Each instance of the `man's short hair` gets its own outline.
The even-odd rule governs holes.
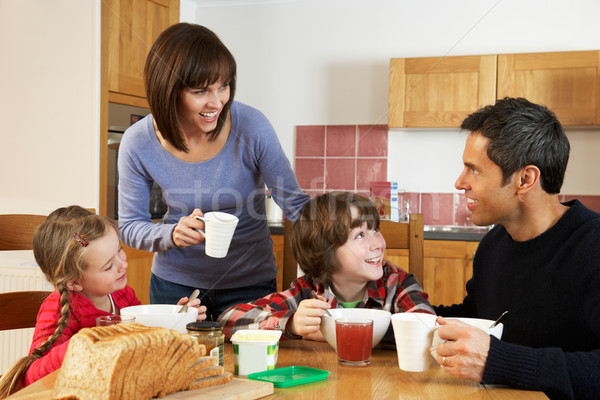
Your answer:
[[[540,180],[542,189],[550,194],[559,194],[562,186],[570,152],[570,144],[560,123],[552,111],[544,106],[535,104],[523,98],[512,98],[506,97],[471,114],[462,122],[461,129],[480,133],[489,140],[487,154],[488,158],[502,169],[504,185],[515,172],[528,165],[534,165],[539,168],[541,174]]]

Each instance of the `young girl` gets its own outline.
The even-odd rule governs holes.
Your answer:
[[[42,303],[38,315],[29,356],[22,358],[0,379],[0,399],[56,370],[61,366],[70,338],[82,328],[95,326],[97,317],[119,313],[120,308],[141,304],[131,287],[127,286],[127,266],[126,255],[120,243],[115,223],[106,217],[99,216],[77,205],[58,209],[49,215],[46,221],[36,229],[33,239],[33,249],[36,261],[47,279],[57,289]],[[200,307],[197,299],[187,305],[199,308],[199,321],[206,318],[206,307]],[[177,304],[184,304],[189,300],[185,296]]]
[[[346,307],[382,309],[392,313],[405,312],[422,312],[434,314],[428,298],[414,276],[392,265],[383,258],[386,246],[385,240],[379,232],[379,215],[374,204],[365,197],[352,193],[339,192],[321,195],[307,202],[292,229],[290,238],[293,253],[305,275],[294,281],[288,290],[270,295],[248,304],[240,304],[225,311],[219,318],[225,325],[224,331],[228,338],[238,329],[282,329],[284,338],[303,338],[324,341],[319,329],[322,317],[328,308]],[[319,295],[319,299],[312,299],[313,290]]]

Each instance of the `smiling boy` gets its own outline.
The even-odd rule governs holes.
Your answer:
[[[417,312],[434,313],[427,296],[413,275],[392,267],[383,259],[386,243],[379,230],[379,215],[373,203],[365,197],[352,193],[338,192],[321,195],[306,203],[298,219],[293,226],[290,238],[293,252],[304,275],[293,282],[288,290],[272,294],[251,303],[237,305],[225,311],[218,319],[225,323],[224,332],[228,338],[236,331],[242,329],[270,329],[283,330],[283,338],[301,338],[325,341],[319,329],[322,317],[328,308],[367,308],[388,310],[392,313],[407,312]],[[316,292],[320,298],[313,300],[312,291]]]

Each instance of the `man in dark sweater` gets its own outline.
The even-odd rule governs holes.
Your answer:
[[[456,321],[440,317],[439,337],[448,341],[437,346],[437,360],[447,373],[491,385],[506,385],[517,388],[543,391],[552,399],[600,399],[600,214],[589,210],[576,200],[561,204],[558,197],[569,157],[570,145],[559,122],[550,110],[523,99],[506,98],[469,115],[460,127],[469,131],[463,155],[464,168],[455,186],[465,192],[475,225],[496,225],[482,240],[474,257],[473,276],[466,286],[467,294],[462,304],[434,307],[438,315],[495,319],[507,309],[502,340],[491,337],[484,332]]]

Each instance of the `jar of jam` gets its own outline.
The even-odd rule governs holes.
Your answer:
[[[192,337],[200,344],[204,345],[206,348],[207,355],[217,357],[219,366],[223,366],[224,348],[224,344],[223,323],[214,321],[204,321],[200,322],[193,322],[186,325],[187,332]]]

